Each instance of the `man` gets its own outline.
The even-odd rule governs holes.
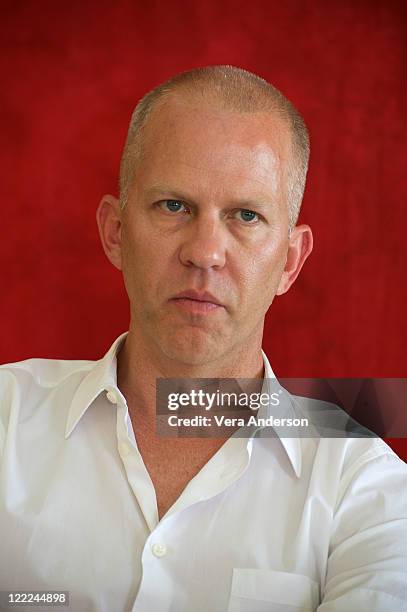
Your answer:
[[[357,612],[407,609],[407,468],[382,440],[283,437],[163,438],[156,435],[156,381],[160,378],[237,378],[267,380],[274,376],[261,347],[265,315],[275,296],[288,291],[313,247],[310,227],[296,224],[304,187],[308,157],[308,134],[299,113],[276,89],[255,75],[233,67],[219,66],[185,72],[145,96],[133,115],[121,164],[120,199],[104,196],[96,214],[103,247],[109,260],[122,272],[131,307],[130,332],[119,337],[99,362],[32,360],[1,367],[0,472],[1,589],[14,590],[70,591],[70,606],[74,611],[193,612],[305,610]]]

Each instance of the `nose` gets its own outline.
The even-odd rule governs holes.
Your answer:
[[[218,218],[203,216],[200,218],[195,218],[186,229],[186,234],[179,252],[179,256],[181,263],[187,266],[192,266],[203,269],[209,269],[211,268],[220,269],[224,267],[226,260],[226,228],[222,226],[222,221]]]

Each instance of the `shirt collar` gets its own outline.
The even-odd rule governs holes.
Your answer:
[[[296,437],[282,437],[278,436],[281,443],[289,459],[295,473],[297,477],[300,477],[302,464],[301,453],[301,441],[300,436]],[[264,380],[262,392],[268,392],[269,395],[276,390],[275,383],[271,389],[268,383],[269,380],[276,381],[277,379],[272,369],[266,354],[262,351],[264,366]],[[294,418],[297,416],[290,402],[284,401],[284,416],[288,418]],[[259,416],[267,416],[273,413],[269,406],[264,410],[259,410]],[[265,429],[266,428],[260,427],[257,430]]]
[[[69,437],[73,430],[88,408],[99,395],[103,392],[111,390],[118,391],[117,382],[117,354],[128,333],[124,331],[114,342],[103,358],[95,362],[91,362],[91,366],[88,372],[82,380],[74,394],[69,411],[66,425],[65,438]],[[296,437],[285,438],[279,437],[281,443],[286,452],[297,477],[299,477],[301,472],[301,446],[300,439]],[[266,355],[262,350],[264,365],[264,382],[263,389],[269,379],[277,380]]]
[[[117,390],[117,354],[128,333],[126,331],[117,338],[103,358],[95,362],[91,362],[91,368],[82,380],[74,394],[69,411],[66,425],[65,438],[68,438],[77,424],[93,401],[104,391]]]

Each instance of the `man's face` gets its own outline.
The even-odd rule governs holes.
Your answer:
[[[265,314],[277,291],[286,260],[288,245],[288,213],[286,197],[286,165],[289,160],[290,137],[285,123],[273,115],[262,113],[239,113],[217,109],[195,101],[174,97],[158,107],[148,121],[143,142],[143,155],[137,163],[135,177],[122,218],[122,269],[130,301],[133,326],[153,348],[183,364],[209,364],[241,350],[251,341],[261,340]]]

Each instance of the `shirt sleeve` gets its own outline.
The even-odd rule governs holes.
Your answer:
[[[0,417],[0,463],[3,455],[3,451],[5,443],[5,427]]]
[[[318,612],[401,612],[407,609],[407,466],[381,439],[373,441],[373,447],[352,463],[343,476],[334,515],[325,585],[321,605],[317,608]]]
[[[4,450],[6,434],[5,421],[5,414],[6,408],[5,404],[6,400],[5,395],[5,385],[4,374],[0,369],[0,466]]]
[[[1,366],[0,369],[0,467],[2,462],[10,418],[11,409],[14,393],[17,388],[16,382],[14,378],[5,368],[5,366]]]

